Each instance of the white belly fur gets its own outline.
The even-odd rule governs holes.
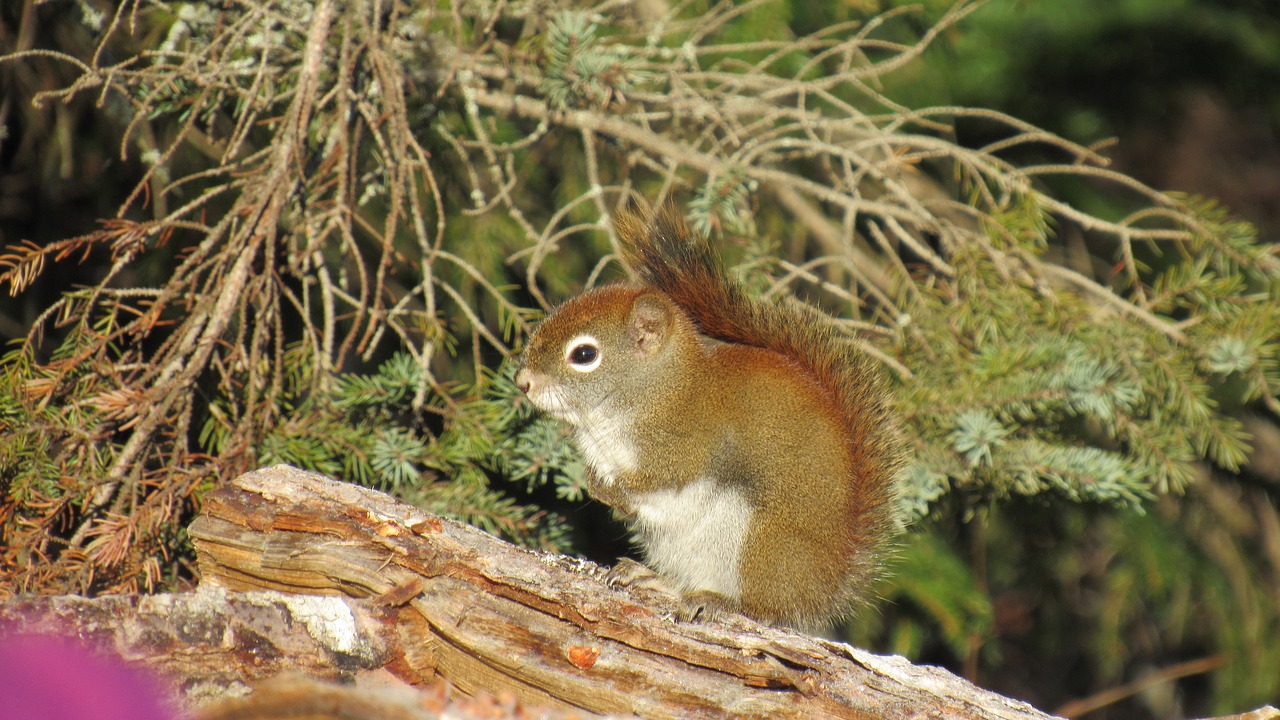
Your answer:
[[[634,523],[648,562],[652,568],[676,583],[683,591],[710,590],[736,600],[741,598],[740,562],[747,529],[750,525],[752,510],[742,492],[707,479],[700,479],[679,489],[656,491],[640,496],[635,505]]]

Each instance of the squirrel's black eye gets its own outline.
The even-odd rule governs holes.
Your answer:
[[[589,373],[595,370],[601,364],[601,353],[598,340],[589,334],[583,334],[573,338],[565,344],[565,353],[564,357],[568,368],[581,373]]]
[[[595,346],[588,344],[582,344],[573,348],[569,355],[570,362],[576,365],[589,365],[595,362],[599,355],[599,351]]]

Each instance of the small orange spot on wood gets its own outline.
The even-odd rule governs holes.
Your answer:
[[[653,612],[646,608],[636,605],[625,605],[621,607],[620,612],[623,618],[631,620],[653,616]]]
[[[752,675],[744,678],[743,682],[746,686],[767,689],[778,689],[790,687],[789,684],[778,678],[772,678]]]
[[[443,528],[440,519],[435,517],[429,517],[410,524],[410,529],[419,535],[434,534],[442,533]]]
[[[601,652],[601,648],[594,646],[569,646],[567,654],[569,661],[576,667],[582,670],[588,670],[592,668],[597,660]]]
[[[374,601],[376,605],[392,607],[402,606],[419,595],[424,590],[424,584],[422,578],[414,578],[409,581],[398,586],[377,597]]]

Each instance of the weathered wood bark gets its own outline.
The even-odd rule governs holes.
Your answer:
[[[193,720],[438,720],[442,718],[541,718],[545,720],[567,720],[575,715],[519,702],[511,695],[464,696],[445,680],[411,685],[402,678],[422,679],[421,675],[399,666],[408,652],[396,642],[403,610],[373,600],[335,596],[293,595],[271,591],[238,593],[207,584],[196,592],[145,596],[26,596],[0,602],[0,649],[13,635],[41,635],[76,639],[81,651],[59,657],[66,662],[58,679],[44,683],[78,693],[113,681],[99,675],[103,667],[82,664],[89,652],[148,669],[165,681],[173,697],[143,697],[126,707],[127,697],[102,698],[114,718],[161,702],[192,711]],[[0,689],[0,717],[7,718],[4,694]]]
[[[287,593],[373,597],[389,628],[378,656],[388,672],[413,685],[441,676],[466,691],[510,692],[526,703],[606,714],[694,717],[997,718],[1024,720],[1049,717],[1027,705],[982,690],[940,669],[912,665],[902,658],[877,656],[840,644],[757,624],[739,616],[720,622],[679,623],[668,619],[673,600],[663,595],[611,588],[602,581],[603,570],[590,563],[516,548],[476,529],[435,517],[376,492],[283,466],[247,474],[207,496],[203,515],[190,526],[204,580],[232,591],[275,590]]]
[[[677,623],[664,618],[672,599],[609,588],[593,564],[518,549],[474,529],[430,516],[382,495],[285,466],[248,474],[209,496],[205,514],[191,528],[206,579],[197,592],[155,596],[17,597],[0,604],[0,646],[14,633],[48,633],[77,637],[132,664],[147,666],[172,681],[198,720],[364,720],[436,720],[443,717],[568,719],[591,713],[672,717],[1048,718],[1026,705],[980,690],[942,671],[733,618],[724,623]],[[1280,720],[1280,712],[1270,706],[1221,720]],[[61,680],[67,688],[85,687],[88,669],[68,666]]]
[[[87,598],[76,596],[18,597],[0,605],[0,635],[45,634],[77,638],[93,649],[116,655],[129,663],[146,666],[171,681],[191,705],[248,692],[258,681],[291,671],[320,679],[349,682],[387,672],[384,668],[395,656],[385,637],[389,611],[367,600],[272,593],[234,593],[209,585],[196,592],[147,596],[122,595]]]

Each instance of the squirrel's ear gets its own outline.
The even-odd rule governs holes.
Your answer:
[[[661,297],[651,294],[645,294],[636,298],[629,314],[626,332],[631,346],[638,355],[649,355],[655,352],[668,337],[673,319],[671,307]]]

